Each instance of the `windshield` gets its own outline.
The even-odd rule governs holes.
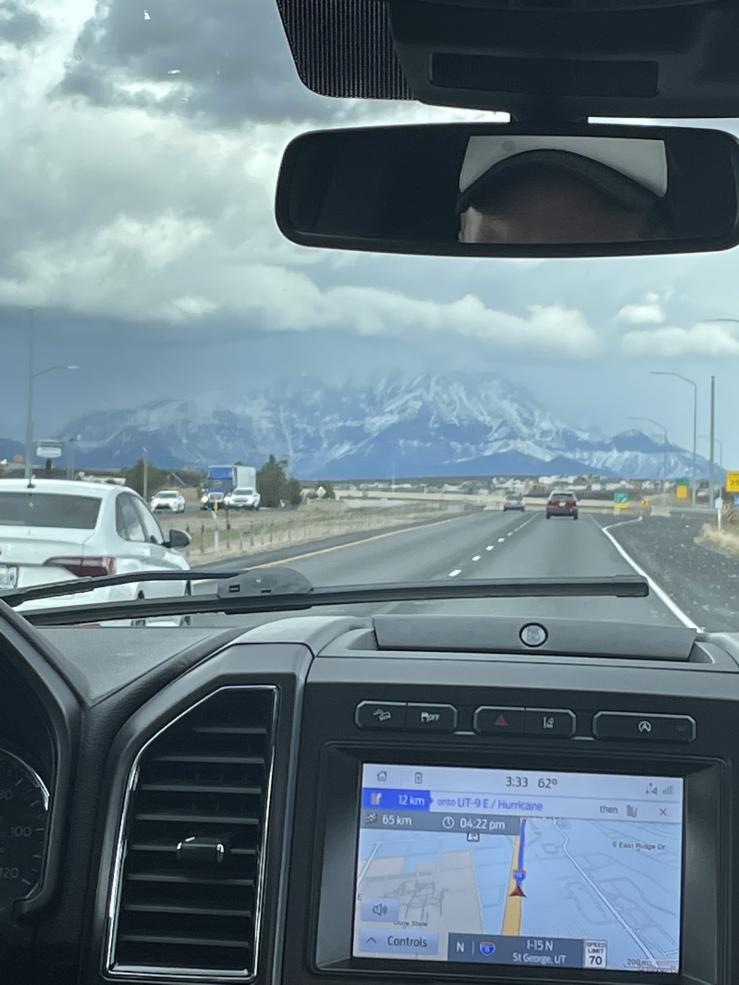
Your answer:
[[[96,526],[100,505],[100,499],[87,496],[63,495],[33,492],[4,492],[0,489],[0,526],[45,527],[93,530]]]
[[[20,0],[0,20],[3,72],[0,285],[4,375],[0,393],[0,487],[35,475],[36,493],[0,492],[0,526],[94,528],[100,503],[88,496],[42,494],[43,483],[113,482],[141,497],[123,504],[125,537],[112,514],[95,552],[133,567],[291,565],[317,586],[521,577],[560,578],[645,573],[654,585],[648,599],[592,599],[587,618],[737,630],[739,625],[739,446],[739,334],[735,251],[613,259],[489,259],[355,253],[295,246],[280,235],[274,216],[275,181],[283,151],[293,137],[310,129],[402,123],[506,120],[503,115],[430,107],[420,103],[321,97],[300,83],[274,1],[112,0]],[[436,611],[583,616],[582,599],[433,602]],[[4,550],[8,532],[0,533],[0,567],[18,566],[8,583],[37,584],[38,551]],[[403,220],[402,172],[393,205]],[[415,612],[423,603],[403,602],[394,611]],[[738,120],[717,125],[735,134]]]

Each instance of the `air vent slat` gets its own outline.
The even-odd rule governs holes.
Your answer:
[[[253,975],[260,901],[277,691],[269,686],[222,688],[171,723],[149,742],[137,761],[136,783],[127,800],[115,916],[107,967],[118,976],[140,977],[142,970],[185,981],[212,981],[213,973],[242,980]]]
[[[260,787],[217,785],[174,783],[145,783],[140,786],[141,791],[152,792],[167,792],[187,794],[198,793],[232,794],[251,795],[260,795],[262,791]]]
[[[130,904],[124,904],[123,909],[128,912],[166,914],[178,914],[214,917],[219,916],[242,918],[252,918],[252,910],[244,909],[220,909],[201,906],[189,906],[147,903],[139,904]]]
[[[174,844],[168,844],[146,843],[143,842],[139,843],[133,843],[128,846],[128,851],[129,855],[134,852],[146,852],[176,854],[178,847]],[[247,856],[256,857],[259,851],[255,848],[245,848],[231,847],[229,854],[232,856]]]
[[[146,822],[188,823],[207,824],[227,824],[249,826],[258,826],[261,821],[257,818],[251,818],[240,816],[234,816],[201,814],[182,812],[149,812],[135,815],[135,820]]]
[[[254,886],[254,880],[246,878],[205,877],[183,872],[184,873],[132,873],[126,875],[126,880],[134,882],[170,883],[193,885],[214,885],[231,886],[235,885],[247,887]]]
[[[157,763],[204,763],[256,765],[262,765],[265,757],[259,756],[248,756],[208,754],[194,754],[163,754],[152,758],[152,762]]]
[[[150,944],[171,944],[187,946],[229,948],[235,948],[250,950],[252,946],[247,942],[238,940],[199,938],[193,937],[151,934],[135,934],[125,933],[119,935],[119,941]]]

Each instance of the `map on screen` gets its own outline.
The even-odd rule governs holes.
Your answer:
[[[353,953],[356,957],[671,973],[679,973],[682,862],[683,782],[680,778],[418,766],[365,764],[363,768],[356,879]]]

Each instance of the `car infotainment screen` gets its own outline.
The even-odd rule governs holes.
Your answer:
[[[683,836],[683,780],[673,777],[373,764],[363,764],[355,892],[353,951],[354,957],[636,972],[679,973]]]

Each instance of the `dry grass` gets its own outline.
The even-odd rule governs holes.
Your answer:
[[[739,530],[736,526],[724,527],[720,532],[714,524],[704,523],[702,533],[697,539],[698,543],[731,557],[739,557]]]

